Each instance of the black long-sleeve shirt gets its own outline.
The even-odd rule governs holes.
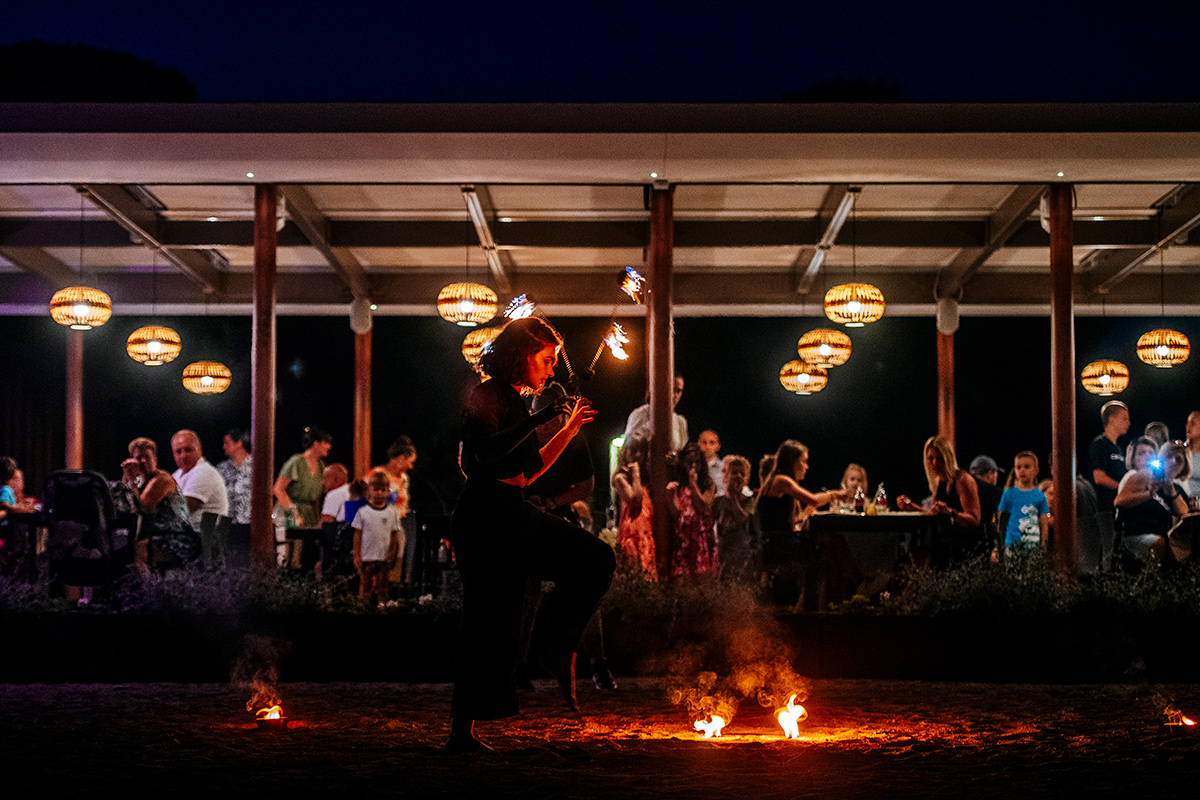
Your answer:
[[[520,394],[511,386],[497,380],[488,380],[473,389],[464,408],[462,420],[463,428],[462,468],[469,478],[507,479],[520,475],[530,478],[540,470],[543,463],[540,453],[540,445],[535,432],[539,419],[530,415]]]

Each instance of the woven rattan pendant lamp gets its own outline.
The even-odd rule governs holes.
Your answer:
[[[850,191],[855,193],[851,221],[852,282],[835,286],[826,293],[824,301],[825,313],[830,320],[848,327],[860,327],[880,319],[883,315],[885,308],[885,301],[881,290],[871,284],[856,282],[856,210],[858,187],[851,187]]]
[[[1184,363],[1190,355],[1190,343],[1186,335],[1173,329],[1162,328],[1150,331],[1142,335],[1137,342],[1137,355],[1144,362],[1157,368],[1169,368]],[[1165,296],[1164,259],[1163,248],[1159,248],[1160,262],[1160,312],[1165,317]]]
[[[819,392],[824,389],[828,382],[828,372],[824,369],[799,360],[788,361],[781,369],[779,377],[781,385],[790,392],[801,395],[807,395]]]
[[[133,359],[148,366],[159,366],[174,360],[181,353],[181,340],[177,332],[169,327],[158,325],[147,325],[139,328],[130,334],[127,340],[127,354]],[[152,316],[156,315],[157,250],[153,255],[152,278]]]
[[[448,284],[439,293],[437,305],[439,315],[446,320],[465,327],[472,327],[488,322],[495,316],[498,305],[498,297],[490,287],[468,281]],[[469,241],[466,247],[466,277],[469,277],[471,247]]]
[[[52,319],[59,324],[68,326],[72,329],[84,331],[101,326],[107,322],[112,313],[111,298],[103,291],[84,285],[77,285],[61,289],[52,296],[50,311]],[[84,262],[85,198],[81,191],[80,196],[80,222],[79,273],[82,284],[84,277]]]

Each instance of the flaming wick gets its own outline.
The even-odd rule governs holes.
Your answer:
[[[1164,712],[1168,719],[1166,725],[1185,726],[1194,726],[1196,722],[1171,705],[1168,705]]]
[[[800,739],[798,724],[807,717],[807,712],[803,706],[795,705],[796,694],[792,694],[785,709],[781,709],[777,714],[777,718],[788,739]]]
[[[521,294],[511,300],[506,309],[503,316],[511,320],[522,319],[530,316],[536,311],[536,304],[524,294]]]
[[[709,739],[719,737],[726,722],[721,716],[713,715],[710,721],[699,720],[693,723],[695,730],[702,733],[704,739]]]
[[[621,291],[630,297],[636,303],[640,305],[643,303],[643,299],[642,292],[644,281],[643,277],[635,270],[631,267],[626,267],[624,276],[621,286]]]
[[[629,356],[622,346],[630,341],[623,328],[619,323],[613,322],[598,348],[589,366],[588,371],[593,371],[606,346],[610,349],[614,357],[620,360],[627,360]]]
[[[279,719],[282,715],[282,709],[280,705],[274,705],[270,707],[259,709],[256,713],[256,719]]]

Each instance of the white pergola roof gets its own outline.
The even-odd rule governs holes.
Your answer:
[[[1075,254],[1079,313],[1135,314],[1200,310],[1200,249],[1188,236],[1200,215],[1200,105],[1017,106],[719,106],[0,105],[0,314],[44,313],[53,290],[82,278],[112,295],[116,314],[148,311],[154,299],[160,313],[249,313],[254,183],[279,184],[287,217],[279,236],[280,313],[343,313],[354,294],[369,296],[384,314],[433,314],[440,286],[468,276],[508,296],[527,292],[552,314],[608,314],[613,276],[621,266],[641,266],[649,236],[645,187],[658,180],[674,185],[676,314],[818,314],[824,289],[856,275],[881,287],[891,314],[933,314],[936,294],[961,296],[963,314],[1039,314],[1048,311],[1049,238],[1039,222],[1038,199],[1049,182],[1068,181],[1076,186]],[[856,187],[856,208],[815,272],[808,268],[839,201]],[[490,264],[480,249],[479,225],[496,241]],[[468,195],[478,199],[481,213],[473,224]]]

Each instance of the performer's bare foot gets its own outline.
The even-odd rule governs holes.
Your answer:
[[[492,751],[492,747],[483,742],[476,737],[473,730],[474,720],[465,720],[453,719],[449,738],[444,746],[446,752],[452,754]]]
[[[575,670],[576,654],[574,650],[564,657],[559,657],[548,655],[543,658],[543,665],[546,669],[557,681],[563,698],[569,708],[573,711],[578,712],[579,708],[577,700],[575,678]]]

